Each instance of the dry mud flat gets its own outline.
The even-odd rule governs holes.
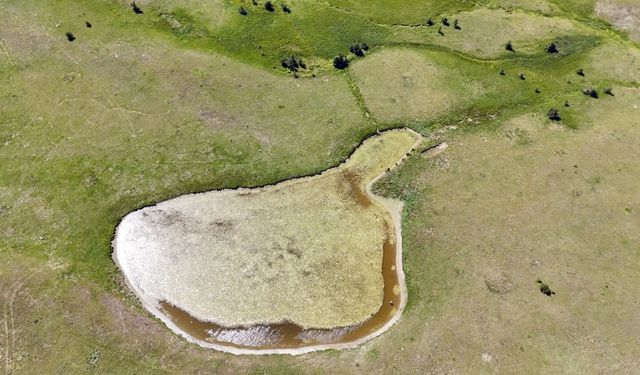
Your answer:
[[[166,323],[171,329],[202,346],[240,354],[301,353],[323,349],[352,347],[380,334],[398,320],[406,301],[406,290],[402,268],[400,225],[401,202],[382,198],[371,193],[370,186],[398,163],[422,141],[420,135],[410,130],[394,130],[382,133],[365,141],[344,164],[315,176],[300,178],[261,188],[215,191],[178,197],[128,214],[118,226],[114,243],[114,259],[121,269],[129,285],[149,311]]]

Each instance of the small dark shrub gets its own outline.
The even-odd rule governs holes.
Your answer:
[[[73,33],[69,32],[66,32],[65,35],[66,37],[69,42],[74,42],[72,41],[76,40],[76,38]]]
[[[565,100],[564,106],[566,107],[570,107],[570,102],[569,104],[568,100]]]
[[[282,9],[284,13],[291,13],[291,11],[289,7],[287,5],[283,4],[281,5],[281,9]]]
[[[461,27],[459,25],[459,21],[460,20],[456,19],[454,21],[454,28],[458,30],[461,30]]]
[[[131,3],[131,7],[134,13],[137,14],[143,14],[143,12],[140,7],[138,7],[135,1],[132,1]]]
[[[88,28],[92,28],[92,24],[90,22],[86,21],[85,22],[85,26]]]
[[[299,66],[296,60],[292,57],[288,57],[281,60],[281,65],[282,67],[291,71],[294,72],[298,70]]]
[[[508,41],[505,45],[505,49],[512,52],[515,52],[513,46],[512,42],[510,41]]]
[[[264,7],[267,11],[272,12],[276,11],[271,1],[267,1],[266,3],[265,1]]]
[[[584,77],[585,76],[584,71],[582,68],[579,69],[575,72],[580,76]]]
[[[239,9],[239,13],[244,16],[246,16],[248,13],[244,7],[240,7]]]
[[[503,76],[507,74],[505,72],[504,69],[501,69],[499,73],[502,77]]]
[[[539,283],[539,288],[541,292],[542,293],[549,297],[556,294],[555,292],[551,290],[549,286],[545,283],[544,284],[541,280],[537,280],[538,285]]]
[[[612,88],[606,88],[603,90],[605,94],[612,96],[615,96],[612,91]]]
[[[554,54],[559,52],[555,43],[556,42],[552,42],[546,49],[547,52],[551,54]]]
[[[558,109],[552,108],[548,111],[547,116],[548,118],[553,121],[560,121],[561,119]]]
[[[433,21],[434,20],[430,18],[425,21],[425,25],[430,27],[431,26],[432,26],[436,23]]]
[[[369,50],[369,46],[365,43],[361,43],[360,46],[360,47],[363,51],[367,51]]]
[[[333,63],[334,67],[337,69],[342,70],[348,67],[349,63],[348,59],[347,59],[344,55],[340,54],[334,58]]]
[[[448,26],[450,25],[448,18],[444,17],[441,22],[443,25]]]
[[[519,75],[518,75],[521,80],[526,80],[525,74],[523,73],[519,73]]]
[[[542,93],[541,92],[540,88],[536,87],[535,89],[535,93],[538,94]]]
[[[442,27],[439,27],[438,30],[438,34],[442,36],[443,36],[445,35],[442,30]]]
[[[292,56],[288,57],[281,60],[281,64],[283,68],[287,69],[292,72],[296,72],[300,69],[306,69],[306,64],[300,59],[295,58],[297,57]]]
[[[599,94],[597,90],[592,88],[588,88],[583,90],[583,94],[595,99],[597,99],[599,98]]]
[[[360,45],[355,44],[357,45],[354,45],[350,46],[349,51],[355,55],[359,57],[363,57],[364,56],[364,52],[360,46]]]

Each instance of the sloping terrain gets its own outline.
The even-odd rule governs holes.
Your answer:
[[[294,0],[273,2],[273,13],[262,2],[138,0],[139,14],[125,0],[2,0],[0,32],[0,298],[0,363],[5,373],[225,373],[366,373],[632,373],[640,367],[638,307],[640,260],[638,176],[639,144],[638,47],[633,30],[620,26],[620,14],[598,6],[633,7],[624,1],[420,1],[392,2]],[[180,338],[148,314],[127,288],[109,254],[116,223],[130,211],[183,194],[228,188],[261,186],[316,173],[341,163],[363,139],[379,130],[406,126],[427,137],[427,147],[446,142],[450,147],[433,159],[417,154],[375,186],[375,192],[404,200],[403,239],[409,301],[402,319],[387,333],[355,350],[321,352],[299,356],[240,357],[200,349]],[[344,53],[350,64],[344,71],[333,68],[333,57]],[[291,57],[305,64],[292,70],[285,67]],[[515,51],[505,50],[510,39]]]

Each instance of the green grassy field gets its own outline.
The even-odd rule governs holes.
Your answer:
[[[631,39],[639,30],[615,30],[595,15],[596,1],[336,1],[288,0],[291,13],[283,13],[278,0],[272,13],[247,1],[137,1],[145,14],[135,15],[125,0],[2,0],[0,31],[0,287],[1,296],[0,363],[5,373],[204,373],[423,373],[632,373],[640,366],[638,306],[640,263],[638,176],[640,161],[638,44]],[[185,193],[242,186],[257,186],[318,172],[342,162],[363,138],[381,129],[409,126],[436,143],[446,141],[451,147],[434,159],[411,156],[405,166],[377,185],[377,191],[406,201],[403,227],[405,263],[410,299],[402,320],[387,333],[357,350],[318,352],[302,356],[238,357],[200,349],[182,340],[149,315],[128,292],[110,257],[112,232],[120,218],[136,208]],[[280,66],[280,59],[293,55],[307,63],[297,78]],[[439,23],[441,15],[460,20],[461,29],[419,26],[429,17]],[[344,72],[333,69],[331,59],[340,52],[348,55],[352,63]],[[371,47],[361,59],[348,53],[351,44],[366,43]],[[561,122],[552,122],[545,117],[551,107],[560,110]],[[540,294],[538,279],[557,293],[550,297]],[[581,94],[589,86],[600,91],[598,100]],[[560,52],[552,55],[544,50],[554,40]],[[504,50],[507,39],[514,41],[514,53]],[[68,43],[64,33],[72,32],[76,39]]]

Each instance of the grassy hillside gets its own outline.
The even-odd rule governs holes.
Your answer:
[[[637,279],[640,275],[638,190],[639,46],[595,16],[593,1],[327,1],[293,0],[286,2],[292,13],[284,13],[278,0],[273,13],[247,0],[194,1],[138,0],[142,14],[135,14],[126,0],[2,0],[0,31],[0,297],[4,330],[0,330],[0,361],[6,373],[32,373],[35,367],[47,373],[178,373],[324,373],[328,367],[339,373],[517,373],[563,373],[632,372],[638,365]],[[402,169],[378,185],[379,191],[407,201],[403,230],[410,301],[402,320],[386,334],[358,350],[310,354],[300,357],[237,357],[201,350],[181,340],[148,315],[128,293],[110,257],[110,241],[117,221],[133,209],[188,192],[261,185],[321,171],[342,161],[360,141],[377,130],[408,125],[436,143],[447,141],[451,147],[435,159],[413,156]],[[281,59],[292,56],[304,60],[306,67],[295,74],[282,67]],[[351,61],[346,71],[333,69],[332,58],[343,52]],[[369,44],[364,57],[356,57],[348,48],[357,43]],[[541,293],[539,279],[557,293],[549,297]],[[547,112],[557,108],[562,121],[549,121]],[[599,91],[597,100],[581,93],[590,87]],[[544,50],[554,41],[559,53]],[[511,39],[514,53],[503,47]],[[430,17],[436,25],[422,25]]]

